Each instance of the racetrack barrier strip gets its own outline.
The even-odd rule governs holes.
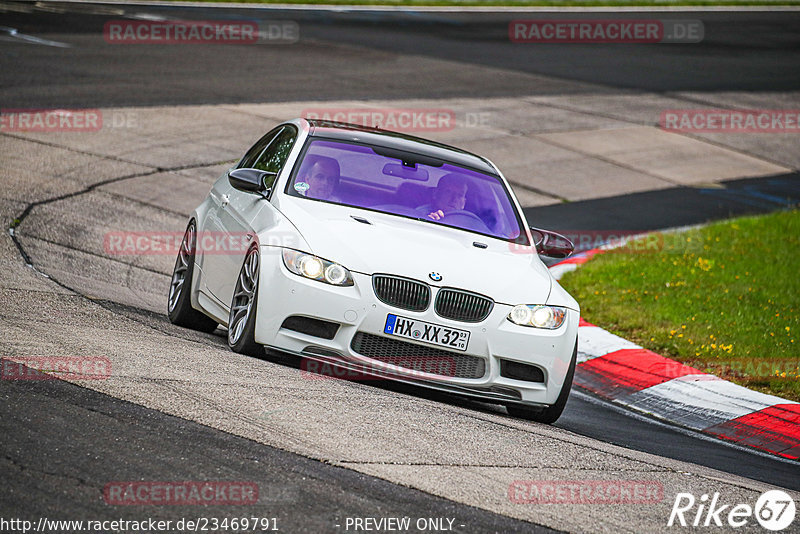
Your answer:
[[[800,460],[800,403],[751,390],[654,353],[588,322],[581,317],[578,330],[578,361],[573,384],[599,397],[678,425],[696,430],[715,437],[791,459]],[[585,251],[549,267],[551,272],[557,280],[565,273],[576,269],[596,255],[608,251],[609,246]]]

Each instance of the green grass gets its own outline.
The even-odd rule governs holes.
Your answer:
[[[275,4],[312,5],[407,6],[411,7],[428,6],[459,6],[463,7],[476,6],[500,7],[507,6],[540,7],[643,7],[708,6],[795,6],[800,5],[800,0],[507,0],[503,1],[483,0],[334,0],[193,0],[211,2]]]
[[[577,270],[564,276],[562,284],[579,302],[586,320],[663,355],[748,387],[800,402],[800,229],[800,212],[796,209],[763,216],[739,218],[680,234],[665,234],[657,240],[658,245],[637,253],[633,247],[599,255]]]

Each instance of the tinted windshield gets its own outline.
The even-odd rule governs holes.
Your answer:
[[[383,148],[314,138],[307,146],[303,158],[286,189],[289,195],[368,209],[450,226],[510,241],[526,242],[527,238],[518,215],[502,182],[498,177],[422,156]]]

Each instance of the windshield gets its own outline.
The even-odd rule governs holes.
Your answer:
[[[527,237],[522,228],[521,220],[502,181],[497,176],[486,174],[417,154],[390,149],[315,138],[307,146],[302,160],[286,188],[287,195],[362,208],[454,227],[488,236],[527,244]]]

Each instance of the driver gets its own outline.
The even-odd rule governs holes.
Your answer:
[[[448,214],[457,211],[464,210],[468,187],[464,181],[463,176],[456,173],[450,173],[441,177],[439,180],[433,196],[433,202],[422,207],[425,211],[429,211],[427,217],[434,220],[440,220]]]

